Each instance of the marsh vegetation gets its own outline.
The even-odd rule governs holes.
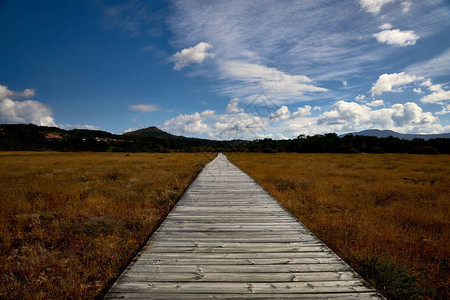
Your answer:
[[[98,153],[10,152],[0,152],[0,299],[35,299],[92,298],[101,296],[164,218],[195,176],[215,154],[148,154]]]
[[[412,297],[449,298],[450,216],[450,156],[446,155],[435,156],[400,154],[305,154],[285,153],[281,154],[247,153],[229,153],[229,159],[258,182],[289,211],[294,215],[368,281],[389,298],[401,299]]]

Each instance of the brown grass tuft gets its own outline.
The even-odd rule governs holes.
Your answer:
[[[366,279],[392,298],[414,297],[449,298],[450,216],[450,155],[433,156],[398,154],[280,154],[231,153],[229,159],[252,177],[332,249],[358,271],[367,275]]]
[[[104,153],[0,152],[0,298],[11,299],[58,299],[67,298],[80,299],[100,297],[160,222],[164,218],[203,165],[213,158],[214,154],[197,153],[193,154],[142,154]]]

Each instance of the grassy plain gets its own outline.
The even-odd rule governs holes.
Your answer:
[[[229,159],[254,179],[285,207],[377,289],[390,299],[421,298],[432,298],[449,299],[450,219],[450,155],[366,154],[295,154],[229,153]]]
[[[142,154],[106,153],[8,152],[0,152],[0,299],[89,299],[100,296],[119,274],[154,230],[196,175],[215,154],[196,153],[192,154]]]

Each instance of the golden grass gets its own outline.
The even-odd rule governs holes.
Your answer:
[[[214,155],[201,153],[189,154],[142,154],[106,153],[0,152],[0,298],[13,299],[33,299],[92,298],[101,296],[165,216],[195,176]]]
[[[406,291],[402,294],[387,290],[390,283],[372,281],[382,291],[386,290],[386,294],[396,298],[400,295],[418,295],[423,297],[444,298],[449,296],[450,218],[450,155],[433,156],[398,154],[292,154],[230,153],[230,160],[251,176],[333,250],[352,265],[357,270],[364,270],[363,262],[374,261],[380,257],[384,260],[397,266],[408,267],[411,274],[420,274],[418,282],[424,290],[416,292]],[[389,274],[378,274],[387,278]]]

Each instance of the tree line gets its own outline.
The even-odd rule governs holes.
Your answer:
[[[259,139],[251,141],[242,140],[220,141],[192,138],[165,138],[150,136],[141,137],[137,136],[117,135],[105,131],[76,129],[72,130],[66,130],[54,127],[47,127],[30,124],[0,125],[0,151],[43,151],[47,150],[76,152],[81,151],[112,152],[224,152],[232,151],[241,152],[264,152],[268,153],[283,152],[316,153],[406,153],[429,154],[450,153],[450,139],[444,138],[438,138],[426,140],[418,138],[411,140],[407,140],[394,137],[380,138],[371,136],[351,135],[340,137],[335,133],[319,134],[310,136],[300,135],[296,138],[287,140]],[[60,139],[47,138],[50,133],[54,135],[59,135]]]

